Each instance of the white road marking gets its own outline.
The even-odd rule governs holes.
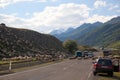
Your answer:
[[[88,76],[87,80],[89,80],[90,76],[91,78],[92,71],[91,71]]]
[[[90,69],[90,71],[88,75],[87,80],[89,80],[90,76],[91,78],[92,71],[91,71],[93,66],[91,66]]]

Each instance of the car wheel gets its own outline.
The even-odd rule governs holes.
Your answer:
[[[109,72],[108,75],[111,77],[113,77],[113,72]]]
[[[93,75],[96,76],[97,72],[93,72]]]

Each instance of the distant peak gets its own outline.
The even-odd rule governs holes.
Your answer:
[[[94,23],[92,24],[94,25],[100,25],[104,23],[98,21]]]
[[[115,23],[119,23],[120,21],[120,16],[116,17],[115,17],[108,21],[107,23],[111,24]]]
[[[66,31],[70,31],[75,29],[71,27],[66,30]]]
[[[120,20],[120,16],[116,17],[115,17],[110,20]]]
[[[99,24],[103,23],[98,21],[92,24],[101,23]]]
[[[90,25],[92,23],[85,23],[82,25]]]

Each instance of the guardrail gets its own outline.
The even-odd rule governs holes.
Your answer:
[[[25,67],[27,67],[37,65],[44,63],[47,63],[49,61],[41,61],[37,60],[39,61],[30,61],[17,63],[12,63],[12,64],[11,68],[14,69]],[[9,69],[9,64],[2,64],[4,65],[0,65],[0,71],[10,70]]]

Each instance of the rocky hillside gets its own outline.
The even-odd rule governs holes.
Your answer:
[[[46,34],[42,34],[31,30],[23,29],[19,29],[7,27],[6,25],[2,23],[1,25],[0,23],[0,57],[18,56],[21,55],[25,56],[26,55],[31,56],[35,56],[37,54],[52,54],[50,53],[54,50],[55,51],[63,51],[62,42],[60,41],[56,38],[50,35]]]

